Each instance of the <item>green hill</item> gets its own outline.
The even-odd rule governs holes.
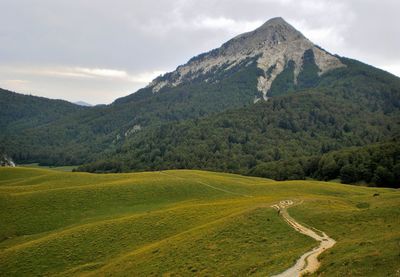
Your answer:
[[[290,214],[301,223],[322,230],[337,241],[336,245],[322,255],[322,265],[318,272],[324,275],[378,276],[394,275],[398,268],[398,249],[400,229],[395,220],[399,215],[400,193],[392,189],[369,188],[314,181],[291,181],[277,182],[272,180],[221,173],[182,170],[142,173],[95,175],[87,173],[70,173],[48,170],[24,168],[0,168],[0,276],[73,276],[82,275],[101,276],[105,275],[122,276],[205,276],[214,275],[237,276],[249,275],[264,276],[279,273],[290,267],[299,256],[317,244],[312,239],[298,233],[283,221],[271,206],[281,200],[290,199],[303,202],[299,205],[289,209]]]

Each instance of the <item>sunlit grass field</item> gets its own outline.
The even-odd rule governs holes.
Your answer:
[[[320,229],[336,240],[337,244],[321,256],[322,266],[315,275],[334,276],[395,276],[400,273],[400,192],[396,190],[352,186],[334,183],[311,181],[296,181],[278,182],[266,179],[211,172],[182,170],[143,173],[98,175],[85,173],[75,173],[33,168],[0,168],[0,276],[205,276],[267,276],[279,273],[292,265],[300,255],[318,244],[314,240],[297,232],[284,222],[271,205],[284,199],[303,200],[302,204],[289,209],[289,213],[302,224]]]

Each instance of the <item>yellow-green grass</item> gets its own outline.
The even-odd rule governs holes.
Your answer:
[[[398,192],[387,190],[374,197],[356,196],[344,202],[332,200],[326,201],[319,199],[315,201],[310,201],[305,205],[297,207],[290,212],[293,217],[318,229],[327,231],[331,237],[338,241],[335,247],[321,255],[322,266],[314,275],[318,276],[322,273],[327,276],[400,276],[400,205]]]
[[[351,186],[334,183],[311,181],[298,181],[276,182],[271,180],[230,174],[185,170],[124,174],[112,174],[102,175],[65,172],[33,168],[0,168],[0,276],[38,276],[42,275],[71,276],[194,276],[266,276],[278,273],[291,266],[300,255],[318,244],[309,237],[299,234],[286,224],[270,206],[278,201],[286,199],[303,200],[302,204],[289,209],[290,214],[301,223],[318,228],[337,240],[337,244],[321,256],[322,264],[319,272],[328,276],[352,276],[395,275],[399,269],[400,239],[400,193],[395,190]]]

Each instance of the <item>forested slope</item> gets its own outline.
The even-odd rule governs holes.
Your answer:
[[[344,60],[348,66],[328,73],[319,82],[316,88],[292,92],[285,95],[273,97],[266,102],[260,102],[244,108],[231,110],[206,118],[165,124],[142,130],[128,136],[122,146],[117,148],[114,154],[105,155],[103,160],[80,168],[81,170],[96,171],[155,170],[173,168],[196,168],[223,171],[246,173],[262,163],[290,159],[294,157],[320,155],[330,151],[352,146],[361,146],[389,140],[399,135],[400,112],[399,114],[400,85],[398,78],[376,69],[352,60]]]

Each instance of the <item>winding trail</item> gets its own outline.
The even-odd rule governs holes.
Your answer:
[[[215,190],[218,190],[227,193],[231,194],[236,195],[247,197],[254,197],[251,195],[249,195],[241,193],[234,192],[232,191],[217,187],[214,186],[198,180],[193,179],[192,182],[195,182],[204,186],[206,186]],[[187,180],[187,178],[185,178],[175,175],[168,173],[164,171],[160,171],[160,174],[168,175],[169,176],[184,180]]]
[[[302,276],[308,273],[312,273],[316,271],[319,267],[320,263],[317,258],[320,254],[335,245],[336,241],[329,237],[325,233],[314,228],[317,231],[321,233],[321,236],[312,230],[300,224],[288,214],[286,208],[293,205],[295,203],[291,200],[284,200],[279,203],[272,206],[271,207],[275,208],[278,212],[289,225],[297,231],[314,239],[320,242],[319,246],[305,253],[297,260],[296,264],[291,267],[285,271],[277,275],[274,275],[274,277],[287,277]]]

